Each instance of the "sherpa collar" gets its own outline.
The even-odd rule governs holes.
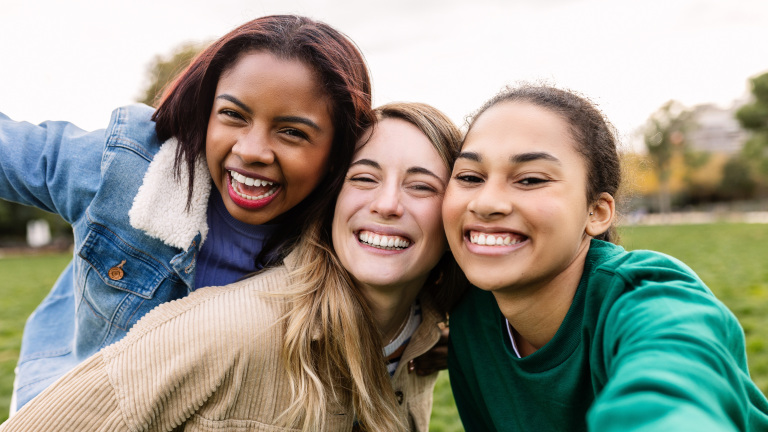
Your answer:
[[[182,249],[188,249],[197,234],[201,234],[201,244],[205,239],[208,231],[207,218],[207,208],[211,185],[211,177],[206,163],[202,157],[198,159],[195,169],[192,198],[187,209],[188,186],[188,170],[186,164],[182,164],[179,179],[174,176],[174,166],[176,151],[178,144],[174,137],[164,143],[148,167],[129,214],[131,226],[144,232],[168,245]]]

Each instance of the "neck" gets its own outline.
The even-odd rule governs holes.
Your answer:
[[[418,283],[384,287],[377,287],[364,284],[358,284],[358,288],[360,289],[364,296],[373,316],[374,323],[378,328],[382,336],[383,345],[386,345],[396,338],[408,317],[410,309],[423,285],[424,281],[419,281]]]
[[[510,323],[516,343],[522,356],[527,356],[538,350],[551,340],[561,325],[571,305],[583,272],[585,259],[589,248],[587,243],[586,247],[579,251],[574,260],[562,271],[552,278],[522,287],[511,287],[493,292],[502,313]]]

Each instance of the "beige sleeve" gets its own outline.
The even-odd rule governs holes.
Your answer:
[[[22,431],[119,431],[128,430],[118,405],[115,392],[108,378],[103,358],[99,352],[60,379],[53,385],[31,401],[0,427],[1,432]]]
[[[226,418],[257,385],[245,378],[255,369],[270,377],[278,361],[279,331],[271,325],[280,315],[274,302],[252,292],[247,283],[222,287],[210,287],[196,291],[187,297],[161,305],[142,318],[123,340],[104,349],[71,371],[29,403],[0,428],[1,432],[21,430],[28,431],[65,430],[100,431],[136,430],[149,431],[170,431],[202,412],[209,418]],[[280,273],[272,272],[249,284],[270,280],[272,286],[280,286]]]

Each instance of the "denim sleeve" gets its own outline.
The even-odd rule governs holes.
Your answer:
[[[36,207],[59,215],[69,223],[73,223],[81,217],[94,195],[99,185],[100,177],[100,165],[105,143],[105,131],[101,130],[88,133],[70,123],[49,121],[36,125],[25,122],[16,122],[0,112],[0,198]]]

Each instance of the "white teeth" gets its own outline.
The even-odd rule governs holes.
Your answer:
[[[410,245],[410,241],[398,236],[389,236],[376,234],[365,231],[361,231],[358,236],[359,241],[368,245],[383,249],[393,250],[397,250],[406,248]]]
[[[488,246],[505,246],[517,244],[523,241],[518,238],[514,239],[508,236],[502,235],[496,235],[488,234],[487,236],[484,234],[480,234],[476,235],[470,235],[470,242],[473,244]]]
[[[232,179],[237,182],[250,186],[260,187],[263,186],[271,186],[275,183],[263,180],[247,177],[239,173],[230,170],[229,172]]]
[[[256,200],[263,199],[272,195],[279,189],[279,186],[274,186],[264,193],[258,196],[252,196],[241,192],[238,187],[238,184],[244,184],[250,186],[254,186],[258,187],[263,186],[271,186],[275,183],[257,179],[250,178],[233,171],[229,171],[231,180],[232,187],[236,194],[242,198],[249,200]]]

